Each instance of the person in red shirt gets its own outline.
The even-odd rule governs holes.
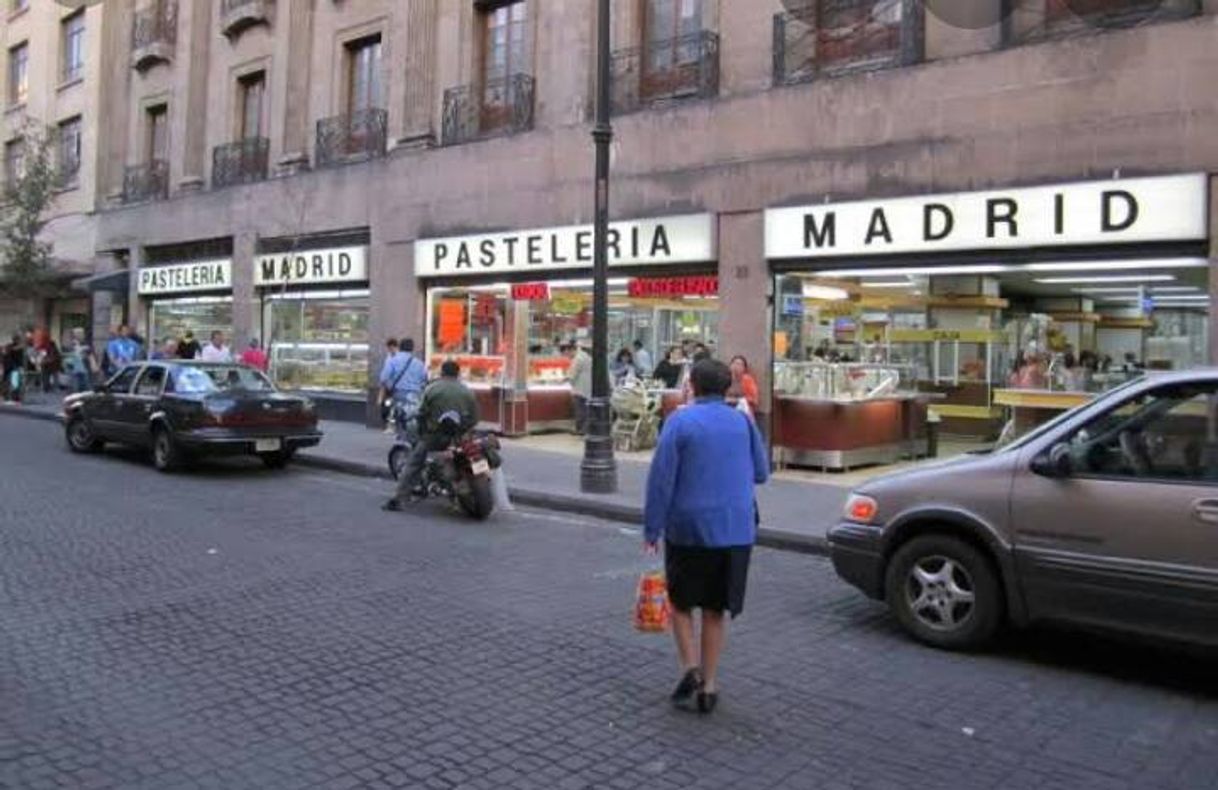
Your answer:
[[[751,373],[747,359],[743,356],[739,355],[732,358],[730,365],[732,376],[732,383],[727,395],[727,400],[730,404],[735,405],[742,400],[746,402],[750,414],[755,414],[759,405],[759,389],[755,379]]]
[[[255,338],[250,340],[248,348],[241,353],[240,362],[244,365],[266,372],[268,368],[268,358],[258,339]]]

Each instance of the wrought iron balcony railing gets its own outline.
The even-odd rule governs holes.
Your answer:
[[[1203,10],[1201,0],[1047,0],[1043,23],[1029,29],[1011,31],[1009,37],[1020,43],[1040,39],[1081,34],[1097,30],[1120,28],[1181,19],[1197,15]]]
[[[158,62],[171,62],[176,42],[178,9],[176,0],[159,0],[150,7],[136,12],[133,23],[132,46],[132,63],[138,69],[144,69]]]
[[[354,162],[384,156],[387,150],[387,110],[373,108],[324,119],[317,122],[316,156],[317,166],[322,167]]]
[[[775,15],[773,26],[773,80],[776,85],[798,84],[826,76],[835,76],[849,72],[888,68],[915,62],[920,58],[920,47],[915,39],[916,23],[905,16],[911,5],[900,0],[810,0],[807,6],[796,14],[782,13]]]
[[[535,83],[533,76],[522,74],[514,74],[506,78],[489,81],[482,84],[465,85],[447,89],[444,94],[441,139],[441,145],[454,145],[494,136],[520,133],[533,128]]]
[[[247,28],[260,24],[269,24],[272,18],[273,0],[221,0],[221,29],[225,36],[233,37],[238,35]]]
[[[125,169],[122,199],[124,203],[135,203],[168,198],[169,182],[169,169],[168,162],[164,160],[153,160],[139,165],[129,166]]]
[[[269,142],[267,138],[257,137],[217,146],[213,150],[212,175],[212,188],[220,188],[265,180],[268,176],[269,168]]]
[[[719,92],[719,37],[707,30],[694,34],[652,42],[640,47],[612,52],[611,77],[612,104],[615,112],[630,112],[655,104],[691,99],[715,98]]]

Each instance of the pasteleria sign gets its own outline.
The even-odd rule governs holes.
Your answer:
[[[415,242],[415,272],[417,277],[462,276],[591,268],[593,261],[593,227],[587,225],[422,240]],[[716,260],[716,231],[714,214],[698,214],[611,223],[608,239],[609,262],[611,266],[646,265],[708,262]]]
[[[146,296],[225,290],[231,290],[232,285],[231,270],[231,260],[227,259],[213,260],[148,267],[138,270],[138,294]]]
[[[257,286],[300,285],[359,282],[368,281],[367,248],[363,246],[349,247],[258,255],[255,260],[255,282]]]
[[[993,191],[955,193],[891,199],[771,209],[766,212],[766,257],[772,259],[1114,244],[1202,240],[1207,237],[1208,185],[1204,173],[1174,176],[1112,180]]]

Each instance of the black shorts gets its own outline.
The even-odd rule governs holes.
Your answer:
[[[739,615],[743,610],[752,546],[716,547],[693,547],[665,543],[665,568],[669,599],[675,609],[684,612],[696,609],[730,613],[733,618]]]

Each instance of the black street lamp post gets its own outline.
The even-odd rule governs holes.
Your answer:
[[[610,146],[613,134],[610,118],[610,0],[598,0],[597,73],[596,123],[592,134],[596,150],[595,196],[593,322],[593,379],[591,397],[588,407],[588,421],[584,456],[581,466],[581,491],[588,493],[609,494],[617,491],[617,472],[612,443],[608,361],[608,282],[609,168]]]

